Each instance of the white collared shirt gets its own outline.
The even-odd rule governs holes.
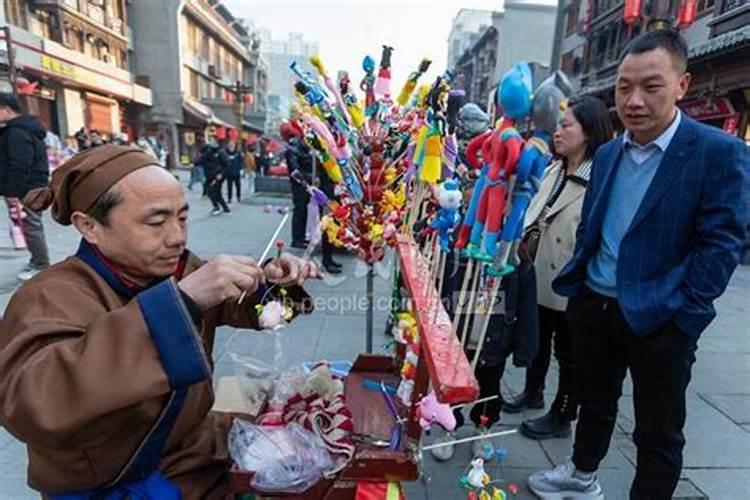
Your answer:
[[[645,161],[654,153],[656,149],[660,150],[662,154],[665,152],[676,132],[681,122],[681,111],[677,110],[676,115],[669,127],[658,137],[651,142],[645,145],[641,145],[633,140],[631,132],[626,130],[623,137],[623,142],[626,151],[634,162],[639,165]]]

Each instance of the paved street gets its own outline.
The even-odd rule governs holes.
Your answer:
[[[687,443],[683,476],[676,498],[746,499],[750,488],[750,341],[750,266],[737,270],[727,292],[717,305],[719,316],[701,340],[688,398]],[[311,284],[308,288],[321,306],[313,315],[301,318],[283,331],[283,363],[289,365],[315,359],[352,359],[365,348],[365,311],[359,306],[365,291],[365,267],[349,257],[339,256],[345,271],[343,278]],[[208,202],[195,193],[189,193],[191,208],[190,248],[204,257],[224,252],[259,256],[282,216],[277,211],[265,212],[263,203],[234,205],[232,215],[210,217]],[[520,490],[517,498],[532,498],[525,488],[525,477],[530,473],[564,459],[571,448],[571,439],[560,439],[539,443],[512,434],[497,444],[506,447],[507,455],[504,466],[489,465],[487,471],[494,477],[518,483]],[[629,385],[623,397],[616,435],[600,473],[607,499],[624,499],[634,471],[635,454],[630,435],[634,423]],[[406,486],[409,499],[457,499],[466,497],[458,485],[458,478],[470,461],[469,445],[462,445],[450,463],[436,464],[425,456],[423,481]],[[15,500],[37,497],[25,485],[25,448],[0,427],[0,499]],[[218,334],[215,348],[216,378],[235,374],[228,349],[268,359],[274,343],[260,334],[224,328]],[[0,311],[4,309],[16,286],[15,275],[25,262],[26,253],[10,250],[7,237],[3,235],[0,250]],[[73,229],[59,227],[47,219],[46,229],[52,255],[55,261],[75,251],[78,239]],[[389,271],[387,263],[376,270],[375,297],[389,297]],[[510,367],[504,379],[505,390],[515,392],[522,388],[523,371]],[[377,310],[375,314],[376,350],[387,341],[383,334],[386,310]],[[505,416],[500,427],[517,425],[525,416]],[[547,390],[554,389],[556,373],[552,368]],[[7,236],[7,221],[2,217],[0,231]],[[288,200],[276,199],[274,205],[286,205]],[[281,234],[284,239],[289,239],[288,225]],[[548,401],[555,395],[549,392]]]

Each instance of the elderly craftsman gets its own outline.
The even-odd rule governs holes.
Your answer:
[[[51,499],[103,498],[214,499],[228,494],[227,432],[231,422],[229,415],[210,412],[213,403],[211,354],[217,325],[259,328],[255,308],[267,282],[282,283],[297,312],[310,312],[310,299],[298,285],[320,275],[313,264],[285,254],[261,267],[248,257],[220,256],[205,262],[186,250],[188,208],[180,184],[149,155],[136,148],[105,145],[77,155],[54,172],[51,187],[30,193],[25,202],[37,209],[52,205],[54,220],[64,225],[73,225],[83,236],[77,253],[34,278],[16,292],[7,309],[0,332],[0,424],[27,444],[29,458],[28,483]],[[244,291],[250,292],[241,305],[237,300]]]

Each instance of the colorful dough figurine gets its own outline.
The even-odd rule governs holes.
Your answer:
[[[417,412],[420,425],[423,430],[430,430],[433,424],[438,424],[444,429],[449,432],[455,430],[457,422],[450,405],[438,402],[434,389],[427,395],[422,398],[418,405]]]
[[[538,192],[542,177],[550,159],[550,141],[562,113],[561,106],[570,94],[572,88],[563,73],[558,71],[543,82],[535,92],[532,107],[532,119],[534,126],[534,134],[527,140],[516,170],[516,180],[513,191],[511,211],[504,225],[498,251],[490,273],[496,276],[503,276],[513,272],[517,264],[517,247],[522,236],[525,213],[534,195]]]
[[[380,65],[377,78],[374,87],[374,92],[377,98],[381,99],[390,97],[391,93],[391,56],[394,49],[390,46],[382,45],[382,51]]]
[[[491,142],[492,163],[487,171],[485,187],[482,191],[477,214],[477,219],[473,225],[470,240],[473,246],[470,250],[469,256],[489,263],[497,253],[497,244],[506,210],[507,183],[515,171],[523,144],[523,140],[515,127],[516,122],[528,115],[531,109],[532,90],[531,85],[531,71],[527,63],[518,63],[504,75],[497,92],[497,101],[503,110],[503,116],[492,135]],[[479,249],[484,235],[483,251]]]
[[[440,207],[435,218],[430,222],[430,227],[438,231],[440,245],[442,252],[449,252],[451,248],[451,236],[459,218],[458,213],[458,209],[461,204],[463,196],[456,181],[452,180],[446,180],[436,189],[436,197]]]

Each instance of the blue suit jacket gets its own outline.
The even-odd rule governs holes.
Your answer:
[[[697,122],[683,114],[681,124],[669,145],[639,208],[621,243],[617,266],[617,291],[618,301],[626,319],[637,335],[645,335],[672,321],[689,336],[697,337],[715,317],[713,301],[723,293],[738,262],[749,214],[750,153],[744,143],[720,130]],[[594,156],[591,179],[586,192],[574,255],[553,282],[553,290],[571,298],[580,292],[586,280],[587,265],[600,247],[603,222],[613,182],[624,149],[622,136],[601,146]]]

